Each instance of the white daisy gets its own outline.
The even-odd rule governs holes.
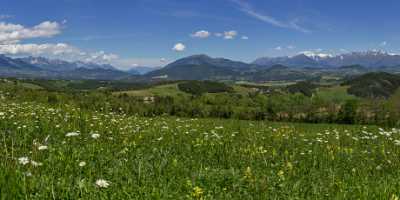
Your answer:
[[[71,133],[67,133],[66,136],[67,137],[72,137],[81,135],[77,132],[69,132]]]
[[[110,182],[103,179],[100,179],[96,180],[96,184],[95,182],[96,186],[98,186],[100,188],[105,188],[109,187],[110,183]]]
[[[28,177],[31,177],[32,175],[32,173],[30,172],[24,172],[24,175]]]
[[[80,167],[84,167],[86,164],[87,163],[83,161],[82,160],[79,164]]]
[[[40,151],[49,149],[48,148],[48,147],[44,145],[42,145],[38,147],[39,152]]]
[[[25,165],[29,163],[30,162],[28,157],[20,157],[18,160],[19,163],[23,165]]]
[[[100,134],[97,134],[95,133],[90,136],[94,139],[98,139],[100,136]]]

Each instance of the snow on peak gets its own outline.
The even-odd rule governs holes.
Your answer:
[[[323,53],[319,52],[307,51],[302,51],[304,52],[299,52],[302,54],[310,58],[315,59],[321,59],[330,58],[334,56],[331,54]]]

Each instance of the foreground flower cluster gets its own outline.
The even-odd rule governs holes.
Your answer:
[[[320,125],[291,124],[208,119],[150,118],[142,118],[109,112],[88,112],[66,105],[61,108],[52,108],[46,105],[39,105],[32,103],[14,103],[1,100],[0,109],[0,180],[1,196],[7,199],[14,198],[43,199],[53,198],[60,199],[255,199],[329,199],[333,198],[346,199],[387,199],[400,196],[398,187],[400,160],[400,130],[358,126]]]

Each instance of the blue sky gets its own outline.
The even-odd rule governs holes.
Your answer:
[[[400,52],[400,28],[399,24],[400,14],[400,1],[392,0],[339,0],[331,1],[309,0],[157,0],[32,0],[2,0],[0,8],[0,53],[17,56],[38,55],[72,60],[77,59],[96,62],[109,62],[121,68],[127,68],[139,65],[148,65],[153,66],[162,65],[184,56],[203,53],[215,57],[224,57],[236,60],[250,61],[262,56],[272,56],[291,55],[306,51],[336,54],[352,51],[360,51],[379,49],[395,53]]]

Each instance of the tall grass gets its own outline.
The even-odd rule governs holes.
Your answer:
[[[385,130],[375,127],[327,125],[313,125],[206,119],[152,118],[142,118],[107,112],[85,112],[67,105],[58,108],[32,103],[14,103],[0,99],[0,199],[390,199],[399,197],[400,175],[399,171],[400,163],[400,130]]]

